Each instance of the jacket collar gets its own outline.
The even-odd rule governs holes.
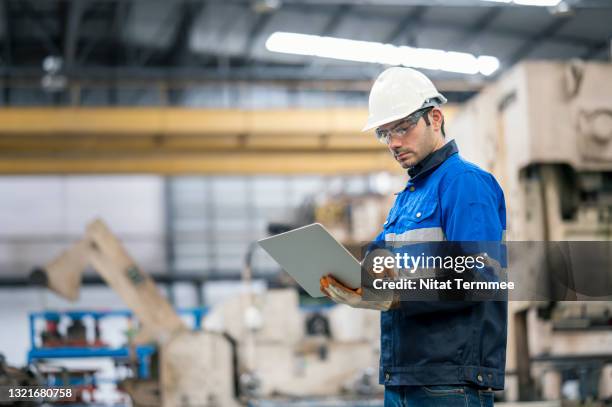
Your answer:
[[[452,155],[458,153],[458,149],[455,140],[452,140],[439,149],[431,153],[413,167],[410,167],[407,171],[411,181],[420,176],[433,170],[439,166],[448,158]]]

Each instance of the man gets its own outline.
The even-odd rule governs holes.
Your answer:
[[[439,107],[447,101],[426,76],[410,68],[395,67],[385,70],[375,81],[369,97],[369,117],[364,131],[375,128],[378,139],[386,144],[394,158],[408,171],[409,180],[403,191],[399,193],[376,242],[443,241],[501,241],[506,227],[506,218],[503,192],[492,175],[461,158],[454,141],[445,142],[444,115]],[[362,290],[345,287],[331,276],[321,278],[321,291],[334,301],[355,307],[381,309],[381,351],[379,381],[385,385],[385,406],[493,406],[493,390],[502,390],[504,385],[507,319],[507,301],[398,301],[397,296],[378,301],[367,301],[362,298]]]

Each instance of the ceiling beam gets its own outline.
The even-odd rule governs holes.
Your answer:
[[[113,3],[108,3],[113,5],[112,10],[112,16],[110,22],[109,32],[105,35],[101,36],[87,44],[76,58],[78,61],[78,65],[85,65],[90,55],[96,47],[103,43],[101,39],[105,37],[110,39],[106,46],[112,49],[113,60],[111,64],[114,67],[126,61],[119,61],[125,58],[126,45],[122,44],[121,37],[123,27],[125,26],[131,5],[131,1],[117,1]]]
[[[247,40],[245,44],[243,53],[244,57],[247,61],[251,60],[255,44],[258,38],[264,31],[267,25],[271,19],[274,11],[255,13],[255,20],[249,31],[247,35]]]
[[[468,28],[465,34],[460,36],[450,44],[449,49],[452,50],[465,50],[469,49],[477,38],[490,27],[494,20],[500,15],[503,10],[504,9],[500,7],[486,9],[471,27]]]
[[[161,50],[149,45],[150,46],[144,46],[138,47],[133,51],[137,51],[134,56],[136,58],[130,59],[135,65],[142,66],[147,65],[148,63],[154,56],[159,54]],[[173,11],[163,16],[161,21],[157,28],[156,34],[152,36],[156,38],[158,34],[162,29],[168,25],[173,25],[178,31],[180,28],[179,24],[182,13],[181,8],[177,5],[173,5]],[[168,47],[172,48],[173,44],[169,44]]]
[[[0,7],[2,8],[3,28],[3,48],[2,65],[10,66],[13,65],[13,50],[12,23],[10,5],[9,0],[3,0],[0,3]],[[11,91],[10,93],[11,85],[4,79],[2,89],[2,101],[7,105],[11,103]]]
[[[523,42],[523,44],[509,57],[504,65],[506,69],[508,69],[527,56],[543,42],[551,38],[564,26],[572,19],[568,16],[561,16],[559,17],[553,17],[553,20],[546,26]]]
[[[3,21],[3,31],[2,35],[3,41],[3,65],[13,65],[13,47],[12,40],[13,42],[12,31],[12,24],[10,4],[10,0],[3,0],[0,3]]]
[[[73,1],[65,6],[69,7],[64,39],[64,62],[65,66],[71,66],[75,63],[75,59],[77,52],[77,48],[79,37],[79,31],[80,23],[87,6],[87,0],[82,0],[78,1]]]
[[[177,24],[178,28],[166,59],[169,65],[178,65],[184,57],[190,53],[189,44],[190,43],[189,39],[195,23],[204,9],[206,3],[202,1],[195,3],[189,0],[183,0],[179,7],[180,7],[180,13],[179,20]]]
[[[345,4],[346,5],[341,5],[337,6],[335,12],[331,13],[329,18],[325,26],[319,36],[329,36],[333,35],[341,21],[342,21],[344,17],[348,15],[353,6]]]
[[[130,51],[129,46],[125,45],[122,40],[122,33],[123,29],[127,23],[131,8],[131,3],[127,1],[118,1],[115,6],[113,18],[112,19],[111,34],[114,41],[118,48],[113,53],[113,66],[119,66],[129,60],[128,55]],[[118,44],[122,44],[120,48]]]
[[[64,75],[71,81],[95,82],[106,81],[110,84],[133,81],[159,81],[170,84],[180,81],[186,82],[190,81],[197,82],[221,80],[230,81],[286,82],[331,81],[365,82],[370,83],[381,70],[380,66],[372,64],[365,64],[361,66],[353,66],[331,65],[322,70],[304,70],[303,67],[253,65],[246,67],[233,67],[226,72],[220,72],[216,67],[178,68],[121,66],[113,67],[94,67],[82,66],[77,69],[65,70]],[[37,81],[40,77],[40,67],[33,67],[14,66],[10,67],[0,66],[0,75],[4,75],[9,81],[17,86],[22,81]],[[481,87],[486,80],[465,85],[468,90],[473,90],[475,86]],[[441,78],[438,71],[429,71],[429,76],[435,81]],[[455,84],[452,89],[460,91]],[[455,81],[463,83],[466,81]]]
[[[406,15],[400,21],[390,33],[385,40],[385,43],[395,44],[396,43],[400,43],[403,38],[408,30],[412,30],[415,24],[418,24],[422,19],[424,15],[428,8],[424,6],[417,6]],[[408,45],[414,45],[413,43]]]
[[[142,91],[159,92],[159,89],[169,90],[175,93],[191,89],[196,86],[239,87],[246,89],[251,85],[277,87],[281,87],[295,91],[316,91],[332,93],[337,92],[353,92],[357,95],[361,93],[365,104],[367,100],[367,93],[371,90],[372,80],[323,80],[319,79],[269,80],[242,80],[204,79],[200,80],[184,79],[156,80],[137,78],[132,79],[95,80],[87,79],[82,80],[71,79],[70,84],[79,90],[95,90],[107,92],[111,89],[137,89]],[[436,87],[452,101],[463,101],[479,92],[486,85],[481,82],[468,82],[457,79],[455,80],[435,80]],[[32,79],[26,80],[17,80],[5,81],[6,89],[16,87],[22,89],[40,89],[40,79]],[[109,102],[108,107],[118,104]],[[178,101],[170,104],[180,105]],[[37,106],[46,106],[41,103]]]
[[[21,0],[14,4],[19,4],[19,5],[26,18],[32,23],[36,35],[37,35],[49,54],[54,55],[61,55],[60,49],[52,39],[53,35],[50,28],[46,24],[42,18],[35,17],[36,14],[28,0]]]

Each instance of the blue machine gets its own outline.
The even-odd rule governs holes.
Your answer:
[[[83,319],[85,317],[90,317],[97,321],[109,317],[118,317],[133,318],[133,313],[128,310],[98,311],[74,310],[72,311],[57,311],[35,312],[29,314],[30,336],[30,348],[27,358],[28,365],[35,360],[70,358],[110,358],[118,360],[124,360],[130,358],[130,348],[126,346],[117,348],[113,348],[102,346],[60,346],[46,347],[37,345],[37,321],[59,320],[64,316],[74,321]],[[149,378],[150,368],[150,358],[157,348],[153,345],[141,345],[135,347],[135,354],[138,365],[138,378],[144,379]],[[208,311],[207,307],[177,310],[180,315],[189,315],[193,317],[192,329],[201,331],[201,319]]]

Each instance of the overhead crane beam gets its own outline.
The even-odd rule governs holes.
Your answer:
[[[399,167],[389,157],[385,147],[376,141],[374,135],[360,133],[360,127],[367,115],[366,109],[254,110],[221,110],[173,108],[4,108],[0,113],[0,174],[108,174],[129,173],[182,174],[332,173],[360,173],[374,171],[397,171]]]
[[[16,134],[21,135],[104,135],[143,136],[154,134],[161,135],[204,135],[208,136],[241,135],[286,135],[305,134],[310,135],[359,134],[361,124],[365,122],[367,111],[363,109],[295,109],[261,110],[212,109],[170,108],[5,108],[0,111],[0,135]]]
[[[0,174],[112,174],[149,173],[167,175],[196,174],[219,175],[242,174],[323,174],[362,173],[378,171],[394,171],[398,170],[386,152],[379,153],[290,153],[284,154],[258,153],[198,154],[180,155],[114,156],[42,157],[35,155],[16,158],[0,159]]]

